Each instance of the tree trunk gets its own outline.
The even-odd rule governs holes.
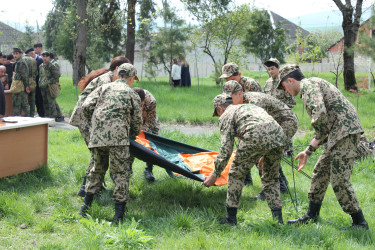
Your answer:
[[[360,20],[362,12],[362,6],[363,0],[357,0],[355,8],[355,13],[352,4],[351,6],[351,1],[346,0],[345,5],[339,0],[333,0],[341,12],[343,17],[342,27],[344,32],[344,50],[343,59],[344,65],[343,69],[344,69],[343,75],[344,77],[345,89],[348,90],[352,89],[357,90],[355,75],[354,62],[354,50],[353,46],[355,42],[357,37],[357,33],[360,25]]]
[[[126,55],[125,55],[134,65],[134,61],[135,41],[135,9],[137,0],[127,0],[128,6],[127,28],[127,32],[126,49]]]
[[[77,10],[77,36],[73,59],[73,85],[77,85],[80,79],[85,76],[86,54],[87,41],[88,25],[88,20],[86,8],[87,6],[87,0],[76,0]]]

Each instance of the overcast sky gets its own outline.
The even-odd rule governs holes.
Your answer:
[[[44,22],[48,11],[52,9],[52,0],[0,0],[0,21],[6,22],[9,21],[16,23],[24,24],[27,21],[33,26],[39,25],[40,27]],[[318,12],[333,10],[338,10],[338,9],[332,0],[253,0],[235,0],[236,4],[252,3],[259,8],[269,9],[285,18],[292,18]],[[176,4],[178,8],[182,9],[184,7],[179,0],[172,0],[171,3]],[[364,6],[369,6],[375,0],[364,0]],[[191,17],[187,13],[181,12],[181,16],[187,18]],[[156,1],[161,3],[161,0]]]

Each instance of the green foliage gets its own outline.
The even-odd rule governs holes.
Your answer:
[[[254,9],[250,15],[249,24],[246,29],[246,33],[242,41],[243,46],[245,47],[247,51],[253,54],[257,57],[263,62],[267,60],[272,57],[277,58],[281,64],[285,62],[284,58],[287,51],[288,42],[286,38],[286,30],[281,27],[282,23],[279,22],[275,24],[275,29],[270,21],[270,17],[267,11],[263,10],[258,10]]]
[[[375,63],[375,38],[374,40],[375,34],[374,30],[375,26],[375,6],[373,6],[373,11],[372,9],[373,16],[365,23],[364,24],[364,29],[359,30],[359,44],[355,44],[355,49],[361,54],[365,56],[371,56],[372,59]],[[373,29],[372,34],[372,38],[369,33],[371,29]]]
[[[162,64],[162,69],[167,72],[171,78],[172,59],[175,58],[183,57],[189,49],[186,44],[188,32],[189,32],[190,28],[185,26],[185,22],[176,15],[176,10],[169,5],[168,1],[163,1],[163,8],[159,11],[159,15],[162,19],[164,23],[164,27],[159,27],[157,34],[155,34],[151,42],[147,60],[147,64],[146,71],[149,75],[154,76],[157,71],[162,70],[158,68]]]
[[[138,31],[137,32],[136,36],[137,40],[140,44],[142,49],[143,49],[151,42],[152,36],[152,31],[154,27],[155,12],[156,12],[155,6],[155,2],[152,0],[142,0],[140,3],[140,11],[138,17],[138,21],[140,22]]]
[[[25,31],[22,36],[22,39],[16,42],[17,46],[22,50],[24,51],[30,48],[32,48],[36,41],[35,37],[35,33],[33,27],[31,27],[27,20],[25,26]]]
[[[88,20],[81,20],[88,22],[88,27],[87,66],[89,70],[102,67],[103,63],[110,61],[111,57],[117,56],[122,50],[122,45],[121,41],[124,36],[124,11],[120,9],[120,6],[117,0],[101,0],[99,1],[89,0],[87,6]],[[73,62],[73,57],[75,42],[77,35],[77,10],[75,1],[69,0],[55,0],[53,10],[48,13],[47,19],[43,27],[45,35],[46,45],[47,49],[55,51],[71,62]]]

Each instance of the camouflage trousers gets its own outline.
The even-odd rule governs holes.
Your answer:
[[[99,193],[102,187],[104,180],[105,175],[110,163],[110,176],[114,183],[113,200],[120,202],[126,202],[130,200],[129,191],[129,181],[131,173],[131,164],[134,158],[130,156],[129,146],[112,146],[110,147],[96,147],[91,149],[93,160],[94,165],[90,171],[88,184],[86,186],[86,192],[92,194]]]
[[[228,186],[226,204],[229,207],[239,207],[245,177],[253,165],[257,165],[260,158],[264,155],[264,163],[261,169],[262,174],[261,179],[263,191],[266,197],[267,203],[271,210],[282,208],[282,203],[280,195],[279,170],[281,158],[283,151],[283,147],[280,147],[269,150],[261,150],[249,149],[242,145],[242,141],[241,140],[234,159],[230,168],[228,179]]]
[[[62,116],[60,109],[56,101],[56,98],[53,98],[50,94],[49,88],[47,87],[45,88],[41,88],[41,90],[43,101],[43,105],[45,113],[45,117],[55,118],[58,117]]]
[[[358,201],[353,188],[349,180],[353,169],[355,157],[357,156],[357,147],[360,137],[359,133],[354,135],[350,135],[337,142],[327,153],[325,150],[318,160],[314,168],[310,189],[308,195],[309,201],[320,204],[323,200],[329,183],[330,181],[339,204],[345,212],[350,214],[358,212],[360,208]]]
[[[90,137],[90,125],[87,123],[86,123],[79,126],[78,127],[81,134],[87,146],[88,146]],[[90,158],[89,165],[86,171],[85,176],[89,176],[89,174],[91,170],[94,165],[94,161],[93,156],[91,149],[90,150],[89,148],[91,157]]]
[[[23,110],[24,112],[24,116],[29,116],[30,110],[30,108],[27,99],[27,94],[26,92],[22,92],[17,94],[12,94],[13,110],[14,116],[20,116],[22,112]]]
[[[34,117],[35,113],[35,91],[31,92],[28,95],[28,104],[29,102],[30,111],[29,115],[30,117]]]

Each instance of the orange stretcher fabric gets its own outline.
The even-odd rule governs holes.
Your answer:
[[[214,162],[216,158],[219,153],[217,152],[201,152],[203,153],[191,154],[181,154],[179,155],[190,168],[194,171],[199,170],[199,173],[203,175],[205,177],[210,175],[214,169]],[[230,166],[232,162],[235,155],[233,152],[228,162],[226,167],[221,174],[221,176],[216,180],[215,184],[216,186],[220,186],[227,185],[228,181],[228,177]]]

